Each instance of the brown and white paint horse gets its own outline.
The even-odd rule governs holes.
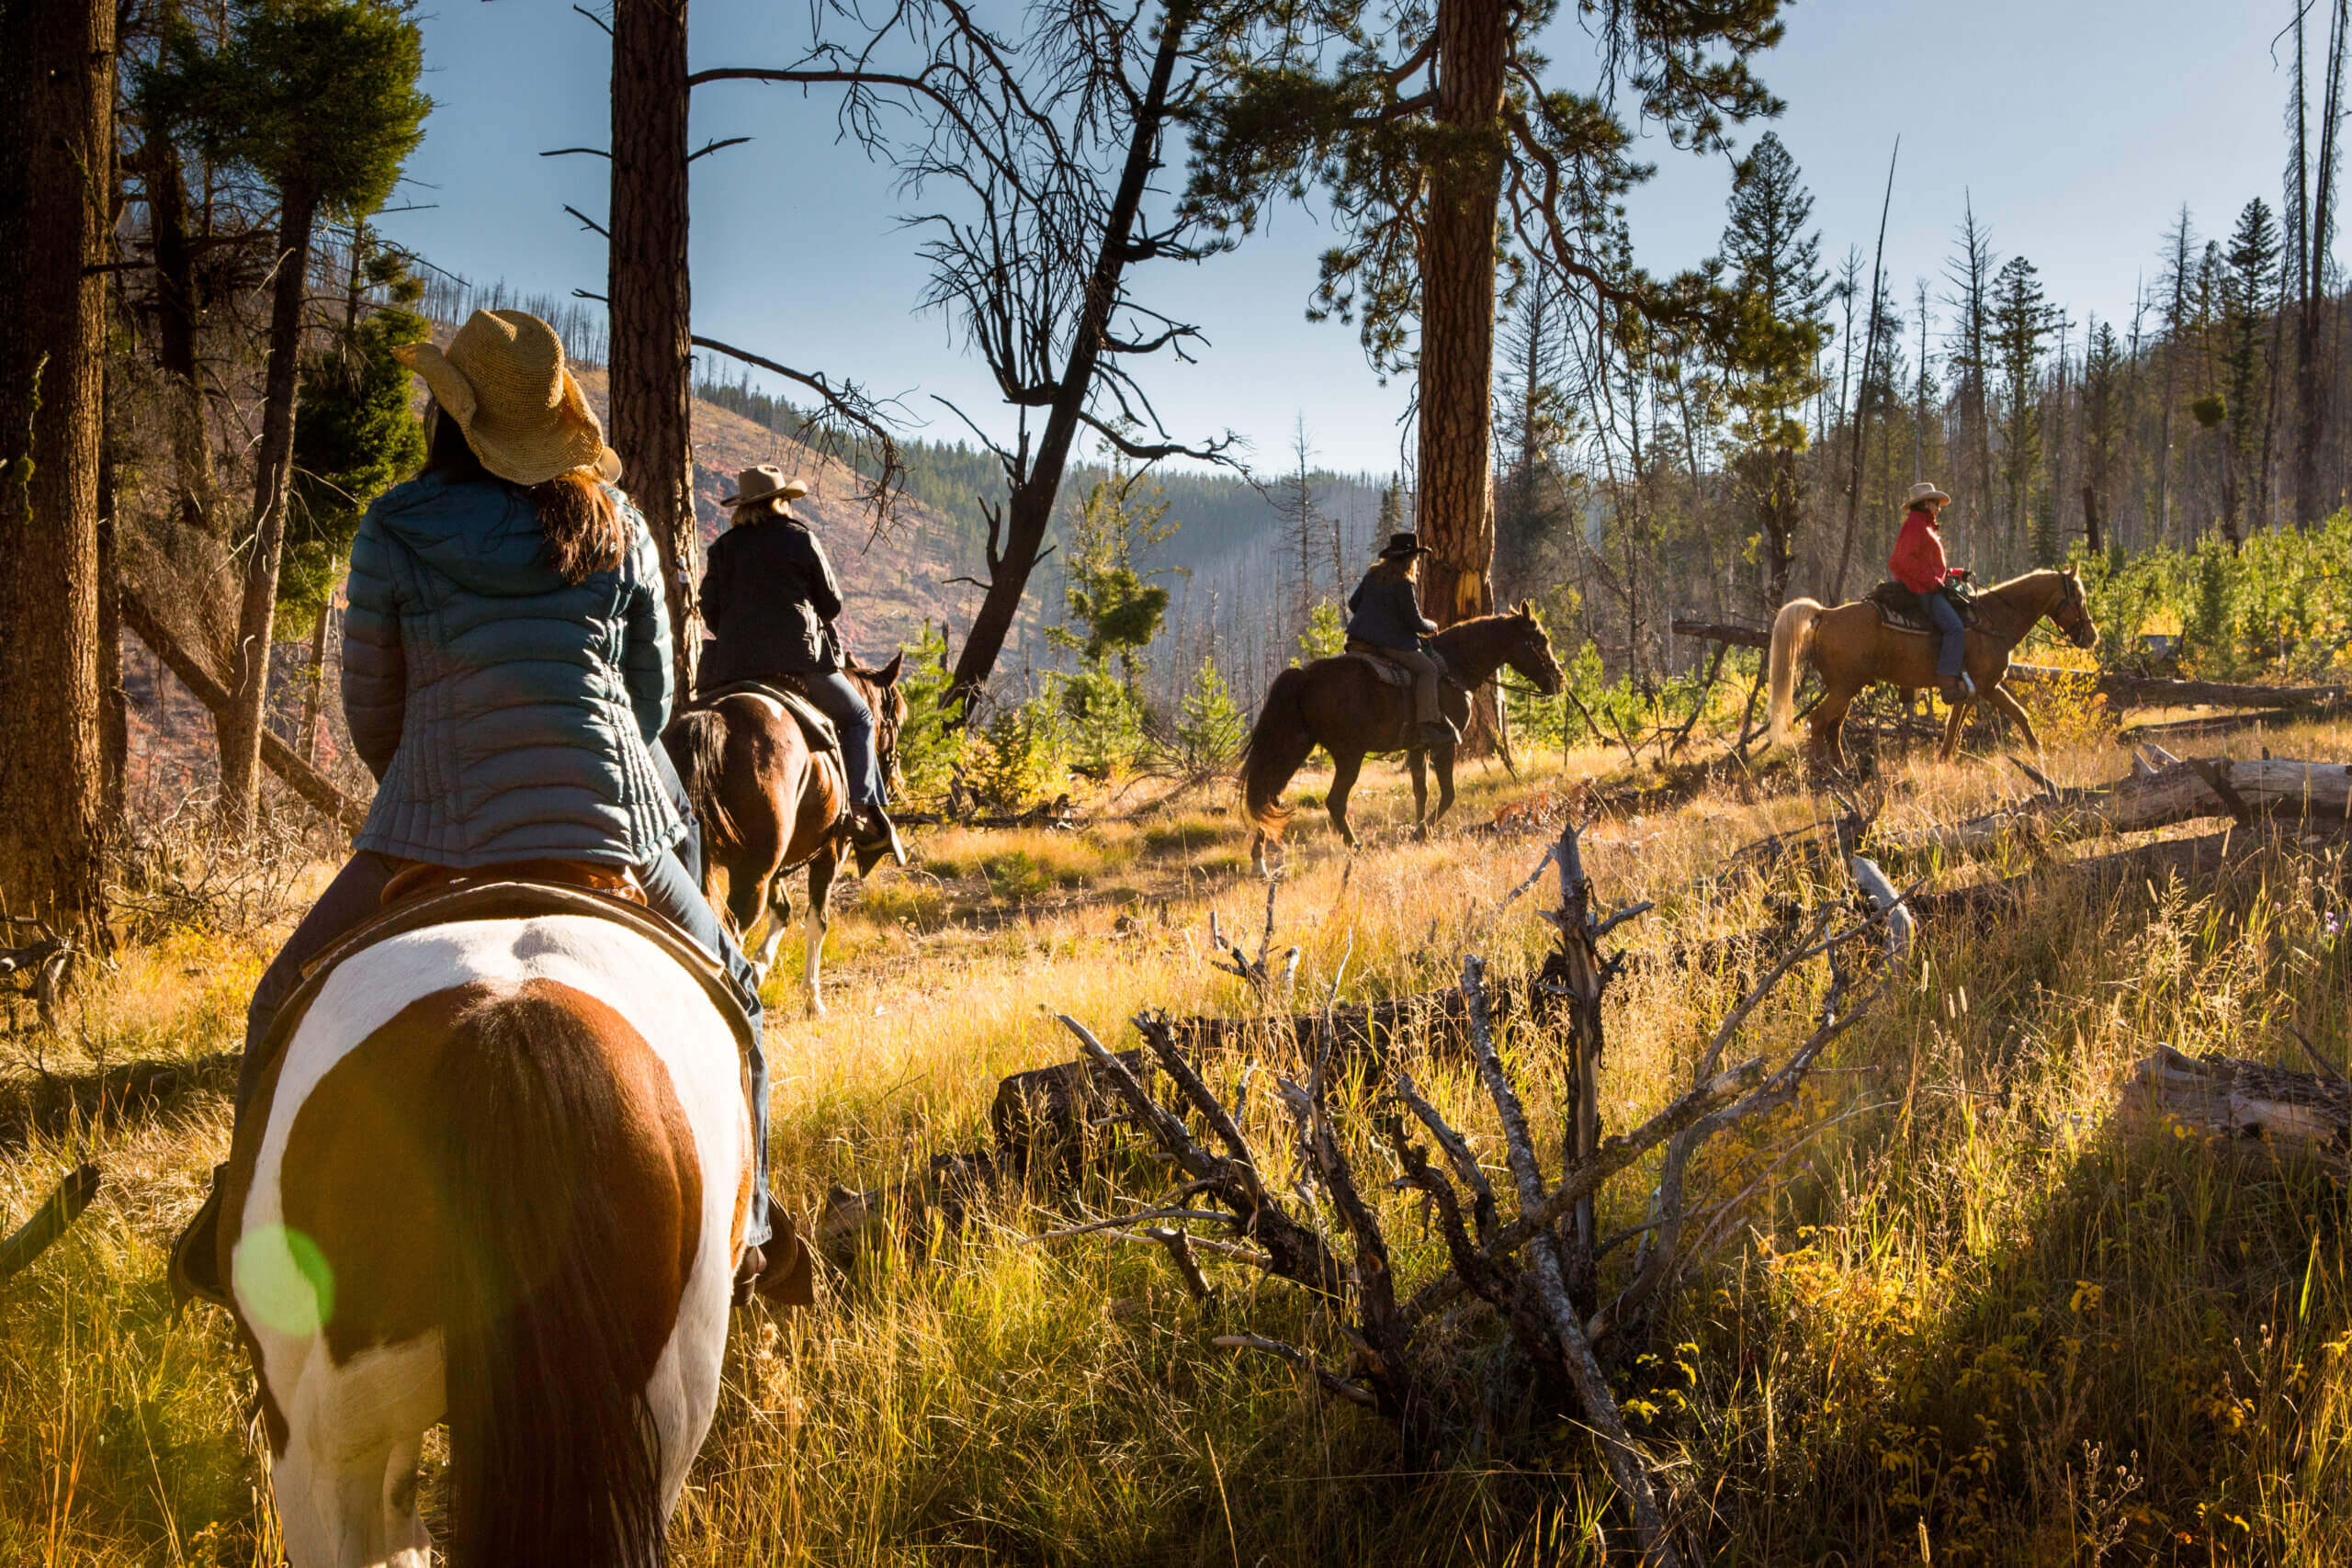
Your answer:
[[[756,691],[734,691],[697,704],[674,718],[662,738],[681,775],[701,831],[706,896],[730,916],[746,955],[763,978],[775,957],[792,912],[786,874],[806,865],[808,884],[803,992],[810,1014],[821,1016],[820,969],[831,886],[851,840],[848,786],[838,753],[812,750],[798,722],[776,698]],[[886,793],[899,789],[898,742],[908,703],[898,686],[903,655],[878,669],[842,669],[876,714],[877,755]]]
[[[429,1541],[416,1506],[418,1457],[428,1427],[449,1424],[450,1568],[638,1568],[662,1561],[663,1532],[712,1416],[752,1169],[750,1123],[734,1033],[693,977],[643,935],[591,916],[555,915],[455,923],[399,935],[349,956],[330,975],[267,1075],[226,1173],[220,1259],[257,1377],[287,1554],[294,1568],[427,1568]]]

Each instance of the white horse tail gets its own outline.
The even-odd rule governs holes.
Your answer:
[[[1768,711],[1770,739],[1775,746],[1787,747],[1793,743],[1792,717],[1798,669],[1808,651],[1815,621],[1827,606],[1811,598],[1796,598],[1785,604],[1776,615],[1771,634],[1769,661],[1770,694]]]

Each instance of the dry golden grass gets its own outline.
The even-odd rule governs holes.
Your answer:
[[[2286,1021],[2344,1061],[2352,952],[2327,926],[2343,907],[2335,850],[2287,845],[2204,889],[2035,882],[2023,918],[1934,937],[1916,980],[1849,1038],[1802,1108],[1711,1154],[1698,1179],[1715,1200],[1747,1192],[1664,1334],[1620,1385],[1705,1560],[1729,1563],[2079,1563],[2139,1562],[2329,1564],[2352,1560],[2352,1319],[2344,1169],[2113,1128],[2115,1078],[2157,1041],[2301,1064]],[[673,1540],[680,1562],[1594,1562],[1610,1489],[1585,1437],[1566,1422],[1430,1477],[1398,1478],[1388,1436],[1366,1414],[1306,1394],[1278,1365],[1212,1348],[1210,1337],[1247,1325],[1336,1347],[1292,1291],[1222,1264],[1216,1301],[1190,1302],[1148,1248],[1025,1240],[1051,1224],[1031,1194],[930,1250],[877,1252],[813,1313],[745,1319],[728,1366],[728,1392]],[[788,943],[772,998],[776,1184],[788,1203],[813,1208],[830,1182],[881,1187],[940,1152],[981,1145],[998,1077],[1073,1054],[1050,1012],[1070,1011],[1114,1043],[1133,1010],[1239,1011],[1240,987],[1207,964],[1206,915],[1254,947],[1265,908],[1238,820],[1198,799],[1082,833],[925,833],[915,867],[876,878],[834,924],[826,1020],[797,1017]],[[0,1208],[21,1216],[64,1167],[86,1154],[108,1171],[101,1201],[0,1303],[0,1562],[136,1564],[275,1561],[239,1357],[218,1314],[169,1317],[159,1252],[225,1141],[224,1106],[201,1095],[154,1116],[0,1154]],[[1464,949],[1514,973],[1542,949],[1531,899],[1495,913],[1542,846],[1452,834],[1412,843],[1400,780],[1379,773],[1358,798],[1370,848],[1345,858],[1313,810],[1294,823],[1276,943],[1301,946],[1300,995],[1379,996],[1449,984]],[[1815,819],[1812,800],[1712,794],[1678,809],[1595,826],[1585,853],[1603,898],[1659,900],[1628,943],[1652,953],[1763,924],[1769,897],[1812,895],[1794,863],[1759,879],[1720,874],[1731,850]],[[40,1046],[45,1068],[226,1048],[263,946],[188,939],[135,953],[89,988],[74,1041]],[[1737,979],[1636,963],[1611,994],[1604,1116],[1622,1127],[1671,1098]],[[2014,769],[1909,758],[1884,773],[1891,828],[1967,816],[2017,787]],[[1533,779],[1466,769],[1456,828],[1560,779],[1553,761]],[[1750,1051],[1785,1050],[1821,984],[1814,975],[1751,1032]],[[1431,1063],[1427,1087],[1490,1150],[1490,1122],[1457,1070]],[[1943,885],[2032,870],[2038,852],[2012,848],[1973,863],[1907,867]],[[1389,1230],[1408,1278],[1439,1266],[1432,1240],[1399,1200]],[[2095,741],[2051,752],[2062,783],[2113,775],[2120,754]],[[2346,729],[2303,727],[2263,738],[2279,754],[2346,757]],[[1512,1043],[1540,1116],[1558,1075],[1541,1040]],[[1603,1230],[1639,1217],[1638,1175],[1611,1190]]]

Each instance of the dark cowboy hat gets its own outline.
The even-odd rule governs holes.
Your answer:
[[[1432,549],[1419,542],[1416,531],[1404,531],[1392,534],[1387,543],[1379,553],[1381,558],[1396,558],[1433,553]]]

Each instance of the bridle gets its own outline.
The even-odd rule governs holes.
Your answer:
[[[2063,592],[2060,604],[2049,613],[2055,626],[2072,640],[2078,649],[2088,649],[2096,642],[2096,633],[2089,617],[2085,594],[2079,579],[2070,573],[2062,573]]]

